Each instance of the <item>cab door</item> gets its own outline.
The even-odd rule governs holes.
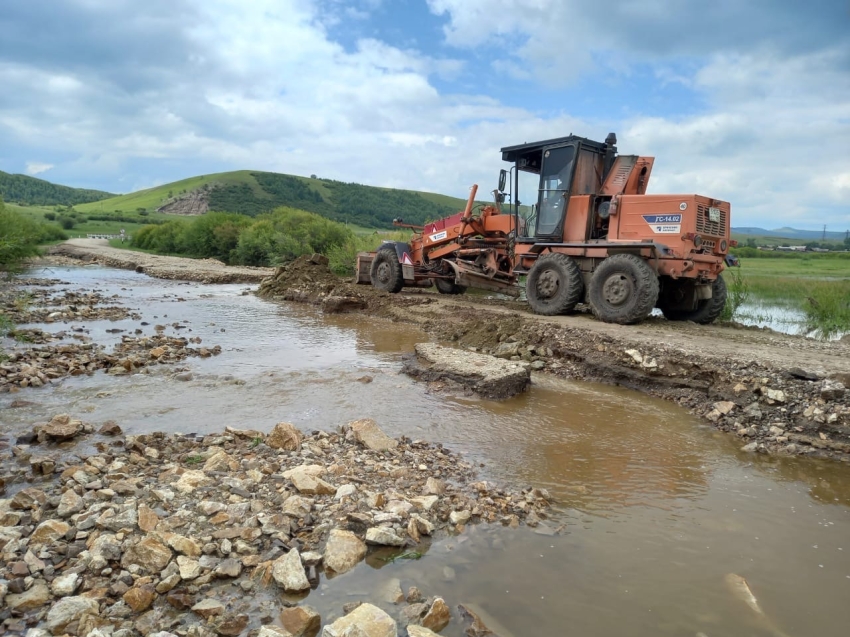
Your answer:
[[[562,240],[566,211],[568,206],[572,181],[575,170],[577,150],[576,143],[557,147],[551,147],[544,150],[541,168],[535,239],[554,240]]]

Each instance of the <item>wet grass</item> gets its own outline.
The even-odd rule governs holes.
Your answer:
[[[742,258],[739,276],[750,292],[748,301],[762,308],[761,312],[769,312],[770,306],[801,311],[805,316],[805,331],[826,339],[850,332],[850,258],[824,258],[818,255],[802,255],[798,258],[768,259],[750,259]],[[727,283],[731,274],[726,271]]]

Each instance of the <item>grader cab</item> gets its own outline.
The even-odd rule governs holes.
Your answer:
[[[518,295],[523,276],[528,303],[535,313],[550,315],[568,313],[584,301],[602,321],[626,324],[642,321],[657,306],[668,319],[711,323],[722,313],[727,292],[721,275],[730,246],[730,203],[698,195],[646,195],[654,158],[617,154],[616,137],[612,132],[603,143],[573,136],[502,148],[502,159],[513,164],[509,171],[502,170],[493,206],[474,208],[475,186],[463,213],[414,228],[416,233],[409,243],[387,243],[363,260],[369,262],[369,281],[378,288],[396,292],[406,285],[435,285],[441,293],[458,294],[471,286]],[[520,204],[520,175],[532,176],[538,185],[530,207]]]

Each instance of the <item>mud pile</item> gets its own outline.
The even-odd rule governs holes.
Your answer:
[[[93,435],[94,427],[63,414],[4,447],[0,460],[6,498],[0,501],[0,603],[7,609],[1,617],[5,631],[20,635],[33,626],[53,634],[135,636],[165,630],[197,636],[239,635],[271,623],[281,610],[281,593],[291,606],[321,584],[321,578],[351,570],[373,550],[403,555],[442,535],[461,533],[467,524],[489,522],[513,527],[545,525],[549,494],[539,489],[510,490],[474,480],[474,468],[440,445],[387,437],[372,420],[353,421],[336,432],[304,434],[288,423],[280,423],[269,433],[228,428],[221,434],[204,436],[160,433],[120,438],[120,429],[112,422]],[[441,598],[425,599],[414,586],[405,597],[395,579],[395,589],[373,602],[383,609],[380,616],[395,635],[396,626],[419,625],[440,630],[451,620],[451,611]],[[314,629],[293,634],[315,634],[320,623],[343,619],[332,616],[320,618],[307,606],[283,611],[279,621],[307,619]],[[68,455],[68,446],[92,437],[97,453]],[[356,603],[344,610],[352,622],[358,619]],[[265,587],[275,595],[257,595]]]

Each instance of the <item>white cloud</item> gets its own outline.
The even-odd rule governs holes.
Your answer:
[[[26,170],[27,174],[32,175],[36,175],[47,171],[54,167],[54,165],[49,163],[39,162],[26,162]]]
[[[39,48],[26,49],[27,34],[5,53],[0,43],[0,82],[5,88],[0,108],[0,134],[22,157],[35,156],[57,163],[66,175],[104,175],[106,190],[220,170],[250,168],[321,176],[370,184],[421,189],[463,196],[474,181],[487,193],[496,182],[501,146],[574,133],[602,140],[610,129],[619,133],[621,151],[657,155],[651,191],[694,191],[731,200],[738,225],[850,224],[845,206],[850,172],[850,86],[846,81],[850,58],[844,40],[810,50],[769,47],[758,39],[774,18],[768,15],[745,46],[707,46],[701,30],[688,42],[669,44],[655,32],[635,34],[650,18],[667,28],[668,0],[593,8],[588,3],[542,0],[429,0],[432,10],[448,18],[446,37],[455,48],[443,56],[391,46],[377,37],[364,38],[347,50],[329,36],[327,15],[342,15],[346,7],[335,1],[264,0],[247,4],[233,0],[177,0],[168,4],[182,19],[159,21],[133,3],[122,4],[124,15],[108,14],[110,22],[123,30],[116,40],[61,41],[48,60]],[[698,96],[692,115],[660,115],[638,100],[624,105],[632,115],[625,118],[575,118],[564,112],[544,117],[525,108],[509,107],[471,82],[467,93],[450,94],[437,87],[467,72],[466,48],[488,52],[498,42],[494,64],[509,76],[567,82],[583,72],[627,74],[634,63],[652,63],[660,82],[679,85]],[[64,17],[57,37],[97,28],[103,12],[118,5],[107,3],[96,12]],[[704,28],[722,41],[736,25],[718,29],[718,14],[709,12]],[[380,4],[373,0],[353,5],[357,11],[374,11]],[[695,72],[686,74],[676,62],[685,54]],[[145,51],[128,48],[147,41]],[[104,46],[92,55],[86,46]],[[132,37],[136,27],[145,38]]]

